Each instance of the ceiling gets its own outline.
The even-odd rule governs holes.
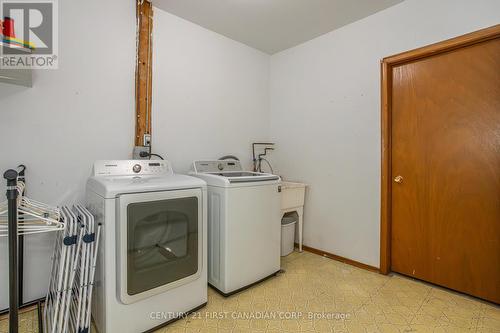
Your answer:
[[[368,16],[403,1],[404,0],[153,0],[153,4],[157,7],[199,25],[267,53],[272,54],[297,45],[345,25]]]

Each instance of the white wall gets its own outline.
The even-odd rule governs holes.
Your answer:
[[[59,69],[51,71],[37,71],[32,89],[0,84],[0,172],[23,163],[27,165],[27,188],[29,196],[53,204],[70,203],[84,199],[85,183],[94,160],[112,158],[121,159],[128,158],[133,147],[134,124],[135,16],[135,5],[133,1],[114,0],[110,1],[87,0],[83,1],[59,1]],[[52,237],[46,236],[30,236],[27,242],[25,277],[25,293],[28,298],[37,298],[44,295],[47,284]],[[8,281],[7,240],[2,238],[0,242],[0,310],[8,306]],[[2,177],[0,184],[0,201],[4,200],[4,182]]]
[[[469,0],[409,0],[293,48],[272,56],[270,86],[271,136],[278,144],[274,159],[278,172],[289,179],[304,181],[310,185],[307,196],[305,216],[305,244],[332,253],[375,266],[379,267],[380,160],[380,60],[384,57],[463,34],[500,23],[500,2],[496,0],[473,1]]]
[[[499,1],[452,1],[408,0],[401,4],[272,57],[269,89],[269,56],[159,10],[155,11],[153,131],[154,150],[169,157],[178,171],[187,171],[192,160],[200,158],[215,158],[228,153],[237,154],[249,166],[251,141],[268,139],[269,133],[279,143],[273,158],[280,172],[288,178],[305,181],[311,185],[307,198],[305,244],[373,265],[378,266],[379,217],[379,59],[388,55],[482,28],[499,22],[500,5]],[[134,117],[135,12],[134,2],[118,0],[102,1],[59,1],[59,25],[60,69],[53,71],[38,71],[32,89],[0,84],[0,171],[24,162],[28,167],[28,192],[31,197],[54,204],[70,203],[82,200],[85,183],[95,159],[129,159],[133,143]],[[29,238],[25,286],[28,299],[43,296],[46,287],[51,238],[45,235]],[[7,240],[0,239],[0,309],[7,307]],[[1,181],[0,194],[5,192]]]
[[[268,139],[268,90],[269,56],[247,46],[184,20],[159,9],[155,9],[154,41],[153,116],[153,151],[167,156],[172,162],[175,170],[179,172],[188,171],[193,160],[200,159],[216,159],[224,155],[231,154],[237,155],[248,167],[251,163],[251,142]]]
[[[93,1],[59,2],[59,69],[52,71],[38,71],[32,89],[0,84],[0,171],[25,163],[28,167],[28,194],[33,198],[53,204],[68,204],[83,200],[86,179],[90,175],[92,163],[98,159],[128,159],[132,151],[134,134],[135,7],[134,1]],[[252,141],[266,139],[268,131],[268,90],[269,56],[239,43],[178,18],[160,10],[155,10],[153,131],[154,150],[172,160],[176,171],[187,171],[192,160],[202,158],[216,158],[229,153],[239,155],[246,164],[250,164],[250,145]],[[53,240],[51,235],[29,236],[27,243],[25,292],[27,300],[42,297],[46,291],[49,259]],[[6,239],[0,239],[0,310],[8,307],[8,268]],[[4,194],[4,182],[0,182],[0,191]]]

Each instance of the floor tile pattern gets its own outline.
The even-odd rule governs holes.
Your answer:
[[[310,253],[294,253],[282,259],[283,273],[241,293],[225,298],[209,288],[209,302],[207,306],[191,316],[176,322],[156,332],[159,333],[246,333],[323,332],[367,333],[378,332],[445,332],[456,333],[465,332],[500,333],[500,307],[466,296],[397,275],[385,276],[357,268]],[[20,324],[22,333],[38,332],[36,311],[22,314]],[[0,320],[0,333],[8,332],[8,320]]]

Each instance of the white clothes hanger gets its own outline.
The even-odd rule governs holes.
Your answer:
[[[17,183],[16,189],[19,195],[17,200],[18,206],[18,235],[26,235],[50,232],[59,231],[64,229],[64,223],[61,219],[60,209],[29,198],[24,195],[25,183],[19,180]],[[0,203],[0,237],[8,237],[8,216],[7,201]]]

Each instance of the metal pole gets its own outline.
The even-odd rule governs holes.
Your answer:
[[[9,329],[9,333],[18,333],[18,321],[19,323],[18,312],[19,303],[18,296],[18,251],[17,218],[17,199],[18,195],[16,185],[17,187],[17,178],[18,174],[17,171],[11,169],[4,172],[4,177],[7,181],[7,190],[6,194],[8,201],[8,223],[9,227],[8,231],[9,241],[8,239],[9,251]]]
[[[18,295],[19,307],[23,307],[24,276],[24,236],[19,234],[18,239]],[[17,167],[18,175],[18,181],[21,181],[25,183],[25,174],[26,166],[21,164]],[[18,213],[18,220],[21,224],[24,219],[24,213]],[[21,195],[25,196],[25,193],[21,193]]]

